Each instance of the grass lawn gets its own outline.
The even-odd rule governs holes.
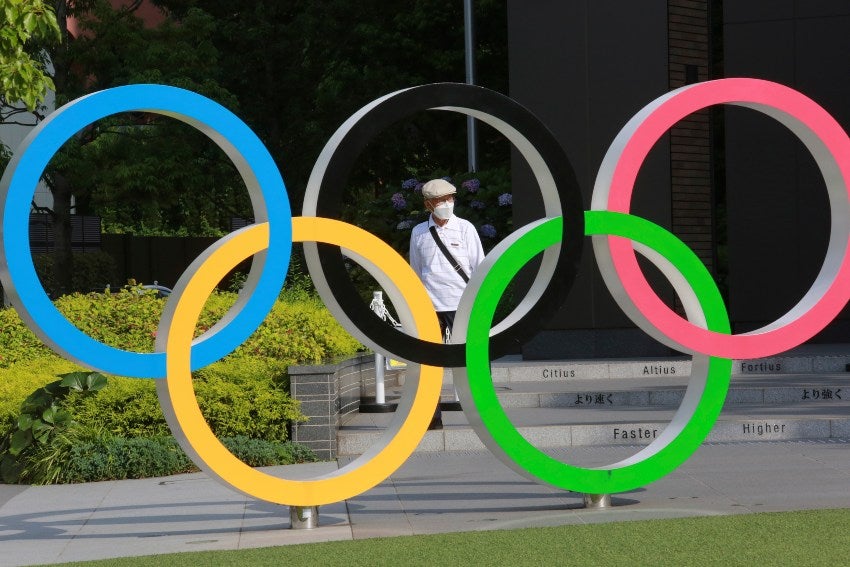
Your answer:
[[[69,564],[74,565],[118,566],[259,565],[279,566],[428,565],[574,565],[578,566],[645,565],[750,565],[755,566],[850,565],[850,510],[839,509],[615,523],[499,531],[473,532],[321,543],[238,551],[202,552]]]

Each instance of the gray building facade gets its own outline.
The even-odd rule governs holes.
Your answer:
[[[826,108],[846,129],[850,122],[850,6],[845,2],[675,0],[634,2],[595,0],[518,2],[508,1],[510,56],[510,95],[540,117],[561,142],[575,169],[587,208],[598,167],[618,131],[636,112],[657,97],[682,85],[715,78],[743,76],[773,80],[799,90]],[[732,107],[698,112],[679,123],[655,145],[640,173],[634,194],[632,211],[673,231],[698,254],[723,287],[735,332],[749,331],[770,322],[792,307],[804,295],[820,269],[828,238],[829,214],[823,180],[802,144],[785,127],[754,111]],[[671,351],[633,327],[613,301],[599,276],[588,239],[582,269],[566,302],[548,326],[522,349],[526,359],[670,355]],[[540,215],[541,207],[534,181],[520,157],[513,156],[514,212],[517,227]],[[813,341],[847,342],[850,328],[846,311]],[[676,299],[663,279],[647,266],[646,275],[668,304],[677,309]]]

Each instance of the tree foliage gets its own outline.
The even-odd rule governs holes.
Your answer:
[[[201,92],[231,109],[257,133],[269,149],[284,176],[294,209],[298,211],[307,179],[318,154],[335,129],[358,108],[384,94],[417,84],[464,80],[463,10],[460,2],[447,3],[436,0],[328,0],[320,3],[306,0],[152,0],[166,15],[162,25],[149,29],[136,16],[137,0],[114,9],[107,0],[53,0],[57,25],[49,27],[67,40],[46,50],[53,63],[57,105],[102,88],[135,83],[163,83]],[[70,250],[71,195],[76,199],[76,212],[102,215],[106,230],[147,234],[216,234],[227,229],[230,216],[250,216],[250,205],[238,174],[222,151],[196,130],[173,119],[145,113],[116,115],[89,126],[72,138],[50,164],[46,178],[54,197],[57,272],[69,275],[73,272]],[[351,172],[349,195],[360,195],[362,188],[373,187],[375,196],[405,179],[432,170],[463,171],[466,163],[466,125],[464,116],[437,111],[418,114],[376,135]],[[507,90],[506,6],[502,0],[476,1],[478,83],[502,92]],[[484,127],[481,133],[481,163],[484,168],[504,166],[508,157],[508,144]],[[0,0],[0,4],[34,11],[44,0]],[[72,39],[67,29],[71,17],[78,23],[79,33]],[[24,29],[34,20],[18,15]],[[48,29],[37,23],[33,37]]]
[[[334,130],[361,106],[391,91],[431,82],[464,82],[463,3],[432,0],[329,0],[324,2],[255,0],[157,0],[181,21],[192,7],[202,9],[218,22],[212,38],[221,55],[222,84],[240,100],[240,116],[262,137],[280,167],[296,209],[315,159]],[[377,136],[357,164],[350,181],[355,185],[396,183],[423,169],[463,170],[466,166],[466,132],[465,117],[437,111],[418,115]],[[478,83],[500,91],[507,91],[506,3],[496,0],[476,1]],[[485,134],[481,142],[485,161],[505,163],[508,146],[497,136]]]
[[[144,234],[175,234],[212,235],[228,230],[231,216],[248,216],[250,209],[247,193],[234,167],[222,151],[200,131],[175,119],[152,113],[125,113],[98,121],[70,140],[52,163],[53,170],[61,174],[73,187],[78,212],[101,215],[105,231]],[[195,91],[234,109],[238,107],[235,97],[219,85],[218,52],[208,39],[215,25],[209,15],[191,9],[179,26],[168,20],[155,28],[147,29],[131,10],[114,10],[105,2],[94,2],[78,18],[82,32],[69,48],[68,56],[84,73],[77,73],[67,83],[63,98],[74,98],[86,93],[120,85],[151,83],[171,85]]]
[[[43,101],[47,92],[55,87],[46,67],[45,47],[60,40],[60,32],[52,7],[39,0],[0,0],[0,13],[5,21],[0,31],[0,123],[6,123],[15,113],[16,103],[23,103],[26,111],[34,111],[39,103]]]

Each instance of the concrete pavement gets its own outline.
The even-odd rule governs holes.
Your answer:
[[[289,530],[288,508],[255,501],[222,486],[200,473],[161,478],[40,487],[0,486],[0,565],[26,565],[187,551],[233,549],[323,541],[390,536],[724,514],[841,507],[850,508],[850,440],[834,439],[819,441],[796,441],[704,444],[685,465],[649,487],[613,496],[613,507],[606,510],[583,510],[581,494],[563,492],[525,479],[500,463],[487,451],[455,451],[414,454],[394,475],[373,489],[346,502],[320,507],[320,527],[314,530]],[[590,466],[611,463],[640,449],[636,446],[551,448],[551,453],[568,462]],[[337,468],[335,462],[267,469],[288,478],[307,477]],[[342,466],[354,457],[340,459]]]
[[[460,412],[445,412],[446,430],[428,432],[420,447],[443,444],[432,451],[416,451],[392,477],[359,496],[320,509],[320,527],[314,530],[289,530],[289,508],[252,500],[199,473],[160,478],[39,487],[0,486],[0,565],[27,565],[178,552],[231,549],[377,537],[693,516],[826,508],[850,508],[850,372],[850,345],[804,345],[790,355],[740,364],[735,371],[727,404],[710,438],[683,466],[650,486],[613,496],[611,509],[584,510],[582,495],[563,491],[528,480],[505,466],[480,446]],[[679,358],[651,363],[634,361],[597,363],[544,362],[528,365],[494,364],[494,378],[501,400],[517,425],[541,433],[535,444],[563,461],[582,466],[598,466],[619,461],[643,448],[617,439],[608,429],[630,423],[667,422],[680,402],[690,363]],[[341,437],[362,435],[364,440],[350,452],[362,451],[392,416],[373,414],[356,416],[340,432]],[[266,469],[271,473],[289,478],[307,478],[332,471],[357,457],[352,454],[337,461]],[[786,426],[772,438],[757,430],[761,422]],[[578,401],[593,393],[593,407],[577,408]],[[597,433],[580,442],[581,428]]]

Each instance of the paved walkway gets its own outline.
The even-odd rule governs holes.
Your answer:
[[[288,509],[248,499],[198,473],[164,478],[39,487],[0,486],[0,565],[23,565],[172,552],[245,548],[317,541],[357,539],[373,537],[707,515],[841,507],[850,508],[850,440],[706,444],[677,471],[646,488],[614,496],[612,509],[583,510],[581,496],[531,482],[501,464],[487,451],[463,451],[414,454],[388,481],[349,501],[320,508],[320,527],[314,530],[289,530]],[[612,463],[638,449],[622,446],[552,450],[561,459],[588,466]],[[309,476],[337,467],[336,462],[269,469],[290,478]]]

